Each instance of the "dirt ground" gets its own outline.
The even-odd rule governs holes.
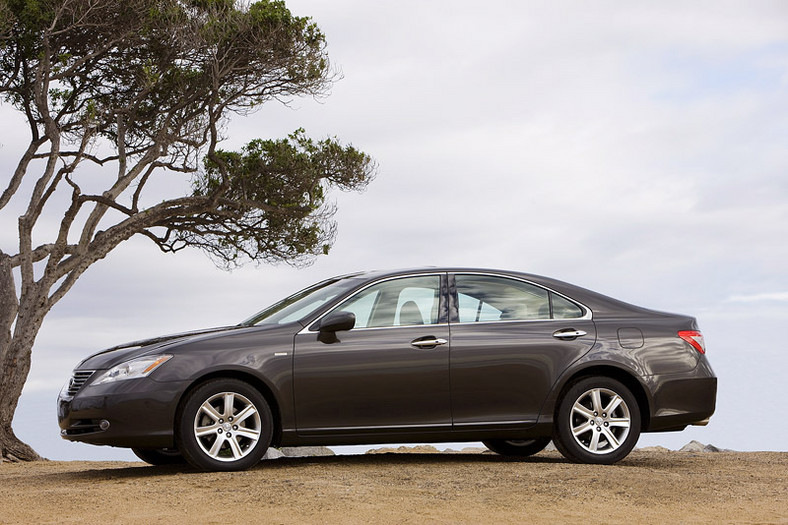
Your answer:
[[[154,467],[132,462],[44,462],[0,465],[0,524],[33,523],[217,523],[561,523],[788,523],[788,452],[730,453],[690,453],[635,450],[628,458],[614,466],[575,465],[565,462],[557,452],[544,452],[522,461],[489,454],[387,454],[279,459],[265,462],[250,471],[234,473],[199,473],[184,467]]]

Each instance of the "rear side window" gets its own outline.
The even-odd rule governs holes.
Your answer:
[[[550,314],[549,294],[546,290],[524,282],[492,276],[464,275],[456,275],[456,285],[459,303],[458,307],[459,319],[460,323],[506,320],[525,320],[550,319]]]
[[[455,278],[457,293],[459,323],[517,320],[538,320],[579,318],[584,316],[583,308],[563,297],[537,286],[517,280],[494,276],[472,275],[457,274]]]
[[[552,317],[555,319],[566,319],[579,318],[584,315],[582,308],[566,299],[554,293],[550,293],[552,308]]]

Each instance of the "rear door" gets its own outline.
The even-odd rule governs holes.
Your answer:
[[[484,424],[527,427],[536,422],[542,406],[557,377],[574,361],[589,351],[595,342],[596,332],[590,313],[586,308],[559,294],[521,280],[495,275],[459,273],[450,277],[451,304],[450,309],[451,344],[450,370],[454,429],[471,428]]]

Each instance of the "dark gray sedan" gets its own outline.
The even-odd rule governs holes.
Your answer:
[[[572,461],[611,464],[627,456],[643,432],[672,431],[707,423],[715,408],[717,380],[707,360],[702,336],[693,317],[643,309],[558,280],[523,273],[478,269],[426,268],[410,270],[359,273],[328,279],[287,298],[236,326],[160,338],[116,347],[91,356],[79,364],[58,398],[58,417],[63,439],[130,448],[142,459],[155,465],[185,460],[201,470],[238,470],[257,464],[270,446],[373,444],[391,442],[481,441],[498,454],[524,456],[540,452],[552,439],[563,455]]]

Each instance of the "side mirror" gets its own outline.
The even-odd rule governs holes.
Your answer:
[[[332,344],[340,341],[336,335],[336,331],[345,331],[350,330],[355,326],[356,318],[354,313],[345,311],[341,311],[330,314],[322,319],[318,327],[319,331],[318,340],[327,344]]]

